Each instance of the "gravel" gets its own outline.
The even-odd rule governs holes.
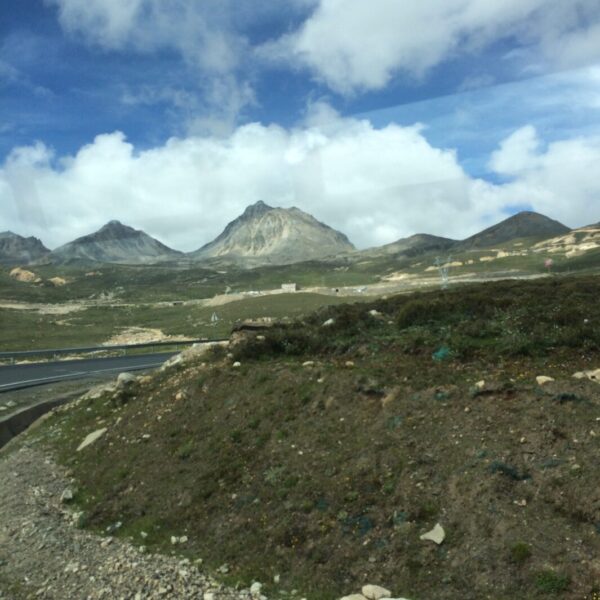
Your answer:
[[[97,536],[76,527],[77,517],[64,501],[65,493],[73,485],[64,469],[55,464],[36,447],[24,447],[0,454],[0,586],[0,600],[19,600],[33,598],[65,600],[128,599],[134,600],[203,598],[204,594],[217,600],[234,599],[250,600],[250,591],[226,588],[201,571],[200,567],[186,559],[150,554],[121,540]]]

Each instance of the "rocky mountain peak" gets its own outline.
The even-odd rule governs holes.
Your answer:
[[[32,236],[26,237],[21,236],[10,231],[0,232],[0,264],[10,265],[23,264],[28,264],[45,256],[50,252],[38,238]]]
[[[546,216],[532,211],[522,211],[468,238],[458,245],[462,248],[476,248],[490,247],[511,240],[521,238],[549,238],[567,233],[571,230],[561,223]]]
[[[131,263],[135,264],[168,260],[181,257],[182,253],[171,249],[142,231],[123,224],[117,220],[111,220],[95,232],[79,238],[53,251],[51,257],[54,261],[61,262],[72,260],[81,260],[114,263]]]
[[[242,214],[240,218],[249,219],[254,218],[262,215],[274,209],[261,200],[259,200],[253,204],[248,206]]]
[[[254,266],[262,264],[286,264],[320,258],[353,250],[353,246],[345,235],[320,222],[311,215],[295,208],[272,207],[259,200],[246,208],[242,215],[230,222],[217,238],[190,255],[196,259],[212,259],[217,258],[236,263]]]

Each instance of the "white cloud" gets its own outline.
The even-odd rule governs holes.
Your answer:
[[[517,175],[525,169],[531,168],[537,159],[537,153],[540,143],[535,127],[528,125],[519,129],[502,141],[498,150],[493,153],[490,162],[490,168],[498,174],[507,175]]]
[[[162,49],[172,49],[178,51],[188,63],[211,72],[228,72],[235,69],[245,44],[244,38],[235,32],[230,24],[231,12],[228,2],[185,0],[83,0],[45,0],[58,7],[60,25],[69,33],[81,36],[88,42],[108,50],[118,50],[131,49],[143,52],[150,52]]]
[[[549,143],[545,149],[535,129],[530,126],[525,126],[514,133],[502,142],[499,150],[493,154],[489,165],[494,171],[511,177],[511,181],[505,185],[496,187],[494,191],[501,203],[528,203],[537,211],[547,214],[568,224],[587,224],[600,221],[600,180],[597,176],[597,168],[600,163],[600,136],[581,137]]]
[[[382,244],[419,231],[462,238],[506,216],[506,208],[517,203],[531,203],[535,209],[574,225],[598,220],[600,186],[592,165],[600,163],[600,139],[577,139],[551,143],[544,152],[532,127],[526,127],[507,138],[491,159],[491,167],[514,179],[501,186],[468,177],[453,151],[434,147],[424,138],[422,126],[402,127],[394,124],[376,129],[369,121],[341,117],[325,104],[314,104],[304,126],[289,130],[255,123],[239,127],[229,137],[199,136],[170,140],[163,146],[138,152],[119,132],[102,135],[70,157],[57,158],[42,144],[14,149],[0,171],[0,205],[10,208],[0,214],[0,230],[11,229],[40,237],[52,247],[94,230],[113,217],[145,230],[178,249],[194,250],[213,238],[249,204],[261,199],[273,205],[297,206],[346,233],[360,247]]]
[[[283,60],[308,67],[332,89],[344,93],[384,88],[398,72],[420,78],[431,68],[460,53],[478,52],[489,43],[504,37],[519,36],[524,43],[540,45],[547,59],[561,66],[588,63],[600,57],[600,36],[597,31],[600,19],[600,8],[596,0],[506,0],[499,2],[484,0],[422,0],[416,1],[378,0],[372,3],[361,0],[321,0],[314,12],[297,30],[263,46],[259,51],[260,56],[273,60]],[[578,21],[582,14],[588,20],[587,27]]]

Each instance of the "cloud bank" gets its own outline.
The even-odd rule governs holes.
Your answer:
[[[358,247],[383,244],[420,231],[461,239],[508,215],[514,205],[526,205],[575,227],[598,220],[600,209],[600,182],[592,165],[600,164],[600,137],[576,138],[545,144],[531,125],[510,134],[490,158],[489,168],[505,181],[497,184],[468,176],[452,149],[434,147],[427,141],[423,127],[391,124],[377,128],[369,120],[340,117],[329,105],[316,103],[302,126],[291,128],[253,123],[239,127],[229,136],[193,136],[183,139],[173,138],[160,147],[137,151],[120,132],[100,135],[72,156],[58,157],[42,143],[14,149],[0,169],[0,228],[37,236],[52,247],[89,232],[114,218],[147,231],[178,250],[194,250],[212,239],[249,204],[261,199],[275,206],[297,206],[347,234]]]

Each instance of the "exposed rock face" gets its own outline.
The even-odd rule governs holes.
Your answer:
[[[600,249],[600,224],[596,224],[572,230],[567,234],[556,237],[540,242],[533,247],[534,251],[541,252],[564,254],[568,258],[578,256],[590,251]]]
[[[550,238],[568,233],[570,229],[559,222],[535,212],[523,211],[504,220],[499,223],[476,234],[459,243],[457,248],[464,249],[469,249],[491,247],[514,239],[531,237]]]
[[[45,256],[50,252],[37,237],[24,237],[9,231],[0,233],[0,264],[11,265],[28,264]]]
[[[183,254],[168,247],[144,232],[124,225],[117,221],[111,221],[95,233],[81,237],[58,248],[50,254],[50,259],[54,262],[65,262],[76,259],[109,263],[138,264],[180,258]]]
[[[18,281],[27,283],[38,282],[40,281],[36,274],[31,271],[16,267],[10,271],[9,276],[14,279]]]
[[[354,250],[353,246],[345,235],[318,221],[310,215],[296,208],[273,208],[260,201],[248,207],[242,215],[227,225],[224,231],[213,241],[191,254],[192,258],[199,259],[220,258],[247,265],[274,264],[285,264],[320,258],[331,255]]]

